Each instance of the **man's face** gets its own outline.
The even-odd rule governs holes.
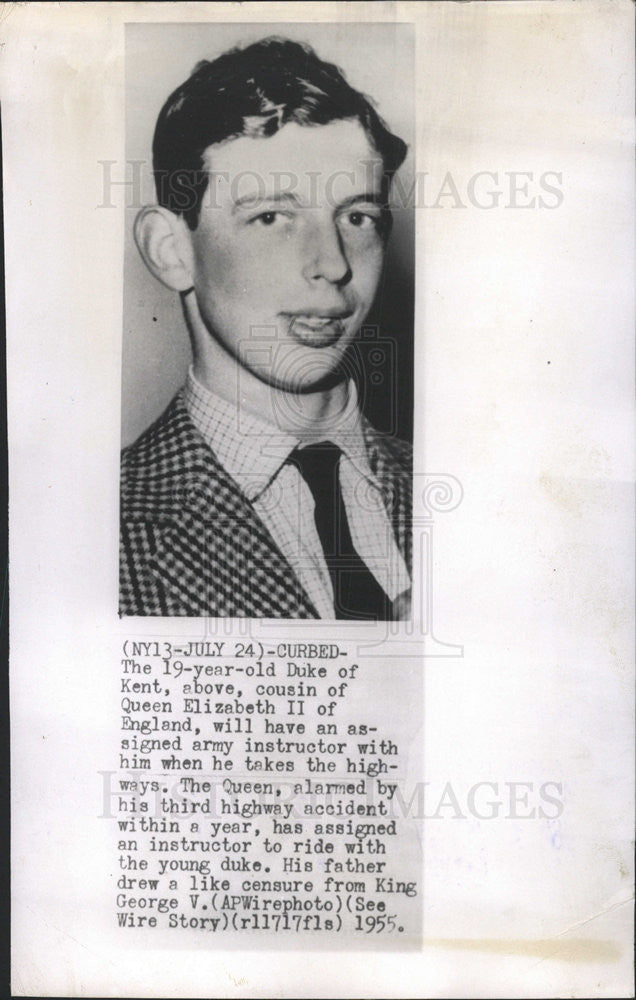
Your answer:
[[[304,393],[328,384],[371,306],[381,273],[384,241],[380,232],[383,164],[359,123],[348,120],[310,127],[289,123],[269,138],[242,137],[210,147],[204,156],[211,173],[197,228],[191,235],[194,258],[194,283],[199,310],[209,333],[249,372],[278,389]]]

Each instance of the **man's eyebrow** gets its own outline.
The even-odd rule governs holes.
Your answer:
[[[358,193],[344,199],[335,206],[337,209],[346,208],[358,203],[370,203],[382,207],[386,207],[387,203],[386,197],[377,191]]]
[[[276,192],[269,194],[253,194],[241,196],[234,201],[232,208],[233,214],[242,208],[249,208],[266,203],[281,204],[292,204],[298,207],[303,207],[303,202],[294,192]],[[367,191],[354,194],[335,204],[334,208],[338,210],[346,209],[356,204],[363,203],[370,203],[383,208],[387,206],[386,197],[376,191]]]
[[[288,192],[278,192],[271,194],[259,194],[247,195],[237,198],[234,202],[232,208],[232,213],[235,213],[238,209],[262,204],[263,203],[292,203],[298,206],[301,204],[299,199],[294,193]]]

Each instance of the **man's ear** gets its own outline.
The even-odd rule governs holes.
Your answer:
[[[159,206],[145,206],[137,215],[134,227],[134,236],[137,247],[147,267],[158,280],[171,289],[181,292],[190,289],[193,285],[193,258],[191,245],[187,234],[185,222],[169,210]]]

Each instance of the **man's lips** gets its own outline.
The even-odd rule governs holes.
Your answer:
[[[312,320],[319,321],[326,321],[336,319],[345,319],[349,317],[353,314],[353,310],[341,307],[337,308],[325,308],[321,309],[313,307],[306,309],[299,309],[292,311],[283,311],[282,315],[292,319],[298,318],[304,321],[308,321]]]
[[[316,310],[309,310],[283,314],[288,323],[290,335],[298,342],[305,346],[319,347],[332,346],[344,333],[344,324],[346,319],[353,315],[353,311],[340,309]]]

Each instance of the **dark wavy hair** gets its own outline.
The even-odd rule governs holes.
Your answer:
[[[184,217],[191,230],[196,228],[202,201],[208,182],[208,173],[204,166],[203,154],[210,145],[241,136],[269,137],[290,121],[305,126],[324,125],[335,120],[352,119],[360,122],[373,146],[382,157],[387,188],[391,178],[406,156],[407,144],[390,132],[366,96],[350,87],[339,67],[321,60],[310,46],[273,36],[242,48],[233,48],[215,60],[199,62],[190,77],[170,95],[159,115],[153,140],[153,167],[159,204]]]

